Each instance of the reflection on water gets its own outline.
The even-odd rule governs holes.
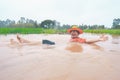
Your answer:
[[[94,43],[90,44],[89,45],[93,47],[93,49],[99,50],[103,51],[104,49],[104,48]]]
[[[120,40],[119,42],[120,36],[116,35],[112,35],[112,43],[115,44],[119,44]]]
[[[69,45],[67,45],[66,50],[68,50],[72,52],[82,52],[83,50],[82,46],[80,45],[82,44],[76,43],[69,43]]]
[[[56,42],[55,46],[38,45],[32,46],[34,45],[19,45],[21,46],[15,45],[9,45],[9,40],[13,37],[15,41],[17,36],[13,35],[9,35],[5,36],[4,35],[0,35],[0,80],[120,80],[120,75],[119,77],[120,71],[120,62],[119,64],[120,56],[120,43],[119,45],[120,40],[120,36],[115,37],[110,35],[108,35],[109,39],[108,41],[95,43],[96,44],[85,44],[73,43],[69,43],[70,36],[68,35],[60,35],[56,34],[52,35],[33,34],[29,35],[21,35],[21,36],[30,40],[36,41],[40,41],[43,39],[47,39]],[[99,36],[97,35],[88,34],[84,34],[80,37],[89,38],[96,38]],[[118,42],[117,44],[114,44],[113,41]]]

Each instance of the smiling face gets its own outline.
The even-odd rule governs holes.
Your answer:
[[[79,36],[79,32],[75,30],[73,30],[70,32],[71,38],[77,38]]]

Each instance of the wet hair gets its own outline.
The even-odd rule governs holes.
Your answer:
[[[71,32],[70,30],[70,34],[72,31],[76,31],[79,35],[80,33],[80,32],[76,30],[72,30]]]

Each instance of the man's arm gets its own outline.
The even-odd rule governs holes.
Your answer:
[[[86,43],[93,43],[97,42],[104,41],[108,40],[108,37],[103,35],[97,39],[89,39],[87,40],[86,38]]]

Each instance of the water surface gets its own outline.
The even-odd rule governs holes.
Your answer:
[[[21,46],[13,45],[9,45],[9,40],[12,38],[16,40],[16,35],[0,35],[0,80],[120,80],[120,53],[120,36],[116,36],[108,35],[109,39],[108,41],[103,42],[99,42],[95,44],[83,44],[73,43],[71,44],[69,43],[70,35],[64,35],[54,34],[50,35],[38,34],[32,34],[28,35],[20,35],[23,37],[29,40],[36,41],[42,41],[42,39],[47,39],[56,42],[56,45],[51,47],[46,48],[41,45],[27,45]],[[94,38],[98,38],[99,35],[93,34],[84,34],[80,37],[89,38],[87,39]]]

